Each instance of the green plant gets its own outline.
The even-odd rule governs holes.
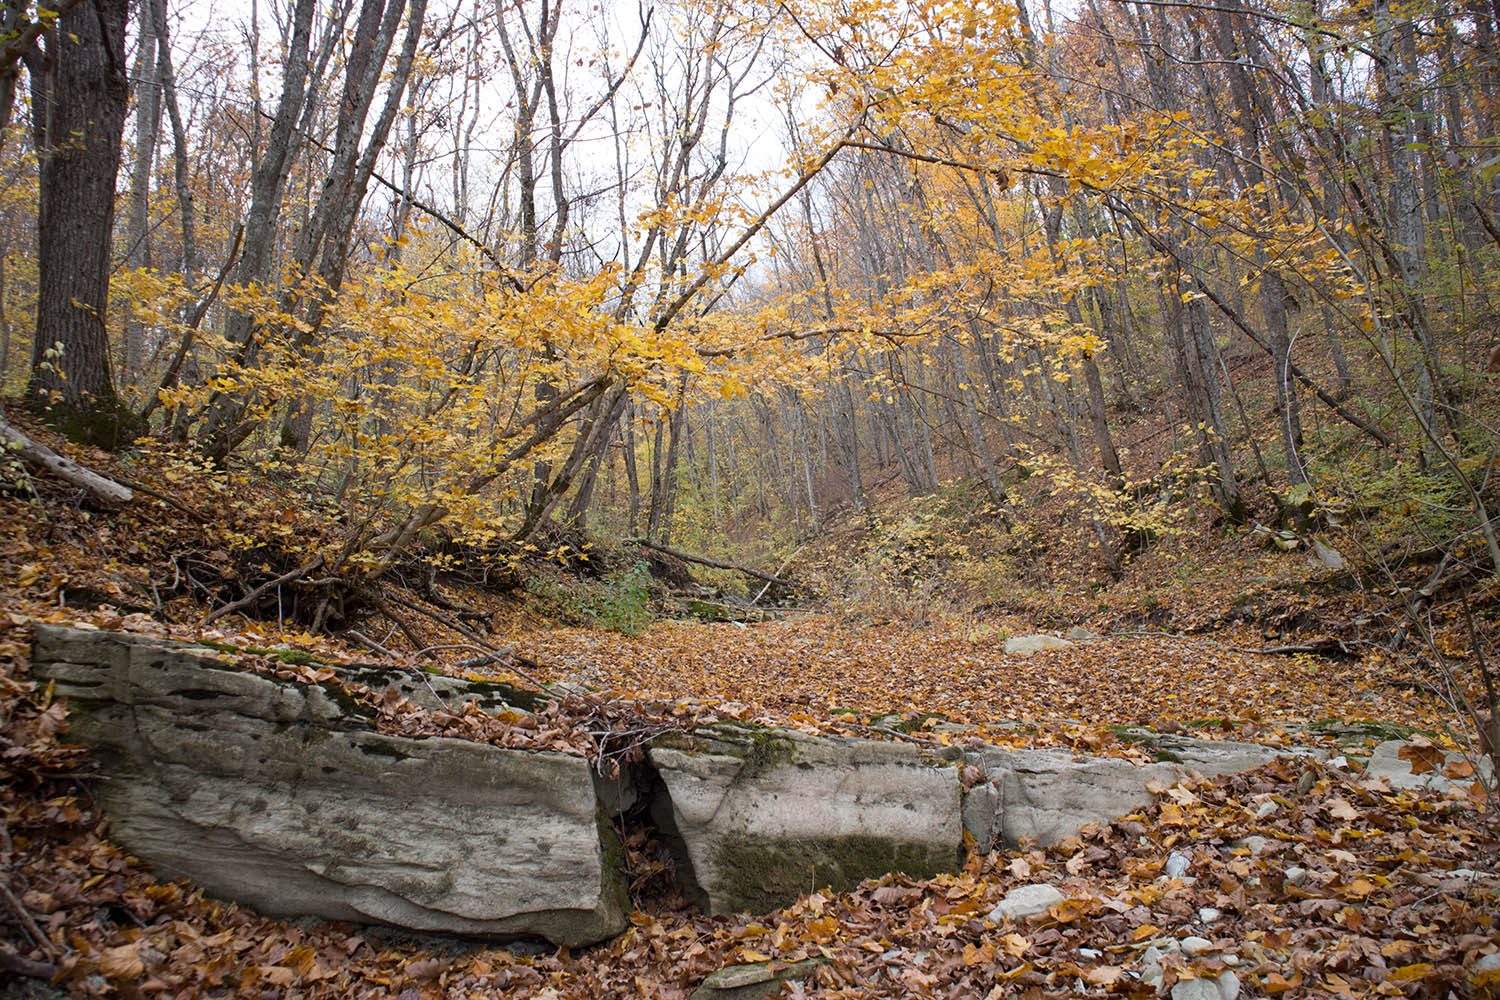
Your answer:
[[[651,580],[649,565],[640,559],[627,569],[611,575],[592,604],[591,612],[602,627],[631,636],[639,635],[651,624],[652,616],[649,605],[650,596],[649,585]]]

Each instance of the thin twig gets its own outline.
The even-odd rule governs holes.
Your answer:
[[[0,881],[0,896],[33,938],[36,944],[50,957],[55,957],[55,949],[49,939],[44,935],[33,917],[4,881]]]
[[[26,958],[4,949],[0,949],[0,969],[33,979],[54,980],[61,971],[57,965]]]
[[[224,616],[250,606],[271,589],[296,580],[314,571],[322,565],[323,558],[320,554],[310,563],[286,573],[257,587],[244,597],[229,604],[209,614],[203,621],[202,625],[207,625]]]

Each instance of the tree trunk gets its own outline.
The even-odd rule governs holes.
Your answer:
[[[127,265],[132,268],[150,267],[148,224],[152,172],[161,111],[159,67],[156,50],[157,38],[151,0],[143,0],[139,9],[139,36],[134,76],[136,81],[135,146],[131,177],[128,222],[126,227]],[[127,385],[140,377],[143,354],[143,325],[133,316],[127,316],[124,328],[124,353],[121,376]]]
[[[129,91],[123,48],[129,0],[88,0],[66,11],[47,43],[41,74],[32,77],[36,146],[41,155],[39,198],[38,304],[32,371],[26,394],[30,405],[46,412],[68,436],[111,449],[132,439],[134,420],[117,398],[111,375],[110,347],[106,324],[115,191]]]

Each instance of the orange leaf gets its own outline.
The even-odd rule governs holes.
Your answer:
[[[1398,757],[1409,762],[1412,775],[1419,775],[1437,770],[1445,763],[1446,758],[1440,750],[1425,741],[1418,742],[1414,741],[1402,747],[1398,752]]]

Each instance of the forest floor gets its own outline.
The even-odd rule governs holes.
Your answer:
[[[1445,795],[1398,791],[1350,766],[1286,759],[1241,776],[1180,782],[1145,810],[1054,845],[972,855],[962,871],[922,881],[894,874],[847,892],[816,892],[777,912],[750,918],[704,917],[659,879],[638,897],[630,931],[610,942],[576,951],[407,939],[347,925],[277,921],[164,880],[114,845],[90,798],[86,751],[68,744],[66,708],[28,676],[32,625],[55,621],[260,647],[281,642],[332,660],[371,659],[368,653],[289,627],[231,616],[203,625],[211,607],[169,577],[189,549],[207,566],[222,558],[208,529],[178,515],[188,491],[167,506],[143,497],[131,511],[105,515],[51,485],[0,498],[0,862],[0,983],[0,996],[233,997],[293,998],[686,997],[709,973],[731,963],[818,958],[823,964],[789,994],[828,997],[1150,997],[1158,991],[1138,978],[1151,948],[1194,937],[1208,942],[1161,960],[1165,986],[1234,977],[1246,997],[1487,996],[1500,977],[1500,926],[1500,838],[1483,792],[1458,788]],[[1432,657],[1398,656],[1353,625],[1388,613],[1378,596],[1329,584],[1333,573],[1232,541],[1209,546],[1170,576],[1145,567],[1106,591],[1034,588],[1031,598],[985,609],[829,602],[760,624],[659,621],[633,636],[596,628],[550,627],[509,599],[495,601],[492,641],[513,651],[502,676],[532,685],[565,683],[660,716],[702,722],[729,718],[876,738],[1064,746],[1088,753],[1130,754],[1114,733],[1125,724],[1280,744],[1317,742],[1317,722],[1364,719],[1416,728],[1440,746],[1464,739]],[[1033,920],[1000,924],[987,916],[1011,888],[1046,881],[1061,887],[1068,901]],[[1061,634],[1077,624],[1100,636],[1027,657],[1003,654],[1005,637],[1040,630]],[[512,743],[578,752],[561,713],[554,728],[508,734]],[[1186,856],[1194,879],[1163,876],[1173,852]],[[628,844],[649,883],[650,845]],[[1437,659],[1463,669],[1462,653],[1451,647]],[[56,971],[55,987],[29,975]]]

